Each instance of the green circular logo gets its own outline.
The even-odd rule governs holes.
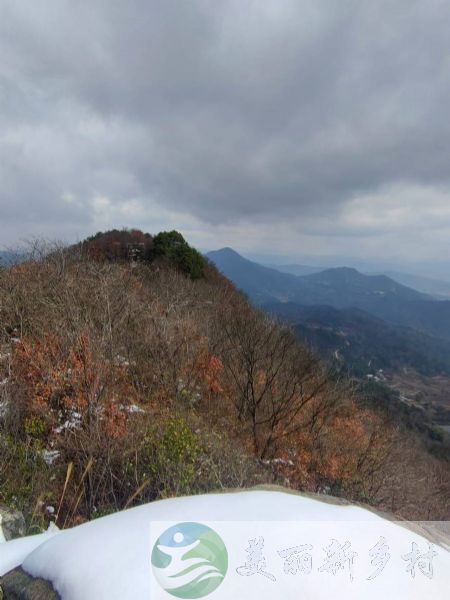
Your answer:
[[[213,592],[222,582],[226,574],[228,566],[228,555],[226,547],[219,535],[213,529],[198,523],[189,522],[176,525],[168,529],[159,537],[154,546],[151,558],[153,572],[157,581],[165,591],[178,598],[189,599],[203,598]]]

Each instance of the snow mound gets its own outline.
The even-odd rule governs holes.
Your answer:
[[[50,581],[63,600],[135,600],[155,598],[151,584],[151,557],[150,522],[207,522],[220,521],[273,522],[292,521],[341,523],[342,530],[346,532],[346,523],[355,522],[383,523],[393,529],[392,533],[410,545],[411,535],[409,531],[361,507],[337,505],[297,494],[265,490],[246,491],[163,500],[120,512],[59,533],[53,537],[35,536],[34,542],[40,542],[31,547],[31,537],[19,541],[24,545],[13,549],[12,542],[0,546],[0,552],[11,549],[10,565],[23,556],[22,568],[30,574]],[[301,585],[303,598],[328,598],[332,586],[334,599],[354,597],[340,594],[337,579],[328,574],[321,589],[313,589],[311,580],[306,577],[298,580]],[[395,594],[395,587],[388,588],[393,582],[386,578],[386,584],[377,583],[364,595],[368,600],[393,593],[397,599],[403,597]],[[267,600],[278,597],[274,589],[261,593],[256,588],[247,599]],[[448,573],[446,585],[450,584],[450,553],[440,547],[441,561]],[[163,590],[161,598],[171,598]],[[447,587],[443,592],[442,599],[449,592]],[[439,594],[434,594],[434,600],[441,600]],[[415,578],[426,581],[425,576]],[[230,567],[230,572],[237,569]],[[216,597],[217,591],[211,596]]]
[[[35,550],[39,546],[48,541],[59,532],[58,528],[54,526],[50,526],[47,532],[42,534],[19,538],[6,542],[0,526],[0,577],[9,571],[21,565],[25,558]]]

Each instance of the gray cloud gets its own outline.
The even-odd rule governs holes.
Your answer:
[[[277,236],[270,241],[284,247],[288,236],[314,252],[327,238],[335,251],[355,252],[355,237],[368,252],[395,252],[395,242],[406,254],[421,238],[424,245],[429,243],[428,232],[436,230],[431,255],[448,251],[450,168],[450,41],[450,6],[447,0],[341,0],[284,0],[211,2],[204,0],[133,0],[126,2],[44,0],[38,3],[5,0],[0,7],[0,236],[8,242],[30,233],[73,237],[105,225],[138,225],[154,230],[169,223],[190,233],[196,243],[216,239],[257,248],[268,223]],[[294,241],[285,251],[296,254]]]

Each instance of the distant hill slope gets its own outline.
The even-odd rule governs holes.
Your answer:
[[[387,320],[397,324],[415,328],[433,335],[450,340],[450,300],[440,301],[418,300],[391,307],[387,310],[379,312],[379,316],[383,317]]]
[[[450,299],[450,281],[444,281],[412,274],[394,271],[387,271],[385,274],[401,284],[411,287],[421,292],[435,296],[437,298],[446,299]]]
[[[372,306],[376,311],[381,306],[430,299],[426,295],[398,283],[384,275],[375,275],[371,276],[365,275],[353,268],[340,267],[305,276],[299,278],[299,293],[298,300],[303,299],[305,304],[328,304],[340,308],[352,306],[371,311]]]
[[[292,303],[277,303],[264,306],[265,310],[291,323],[299,335],[303,339],[323,357],[332,362],[345,365],[357,375],[363,375],[385,369],[398,370],[408,366],[425,375],[450,374],[450,341],[439,339],[407,327],[397,326],[386,322],[358,309],[343,309],[339,310],[329,306],[302,306]]]
[[[215,264],[217,268],[241,290],[251,298],[254,302],[261,303],[273,301],[288,301],[295,297],[298,284],[298,278],[293,275],[279,272],[278,270],[258,264],[243,257],[231,248],[224,248],[207,253],[207,258]]]
[[[287,264],[285,265],[265,265],[275,269],[281,272],[297,276],[302,276],[320,272],[326,269],[322,267],[316,267],[299,264]]]
[[[298,276],[286,273],[280,273],[276,269],[265,267],[244,258],[229,247],[218,251],[210,252],[207,256],[219,269],[256,303],[291,302],[302,305],[327,305],[338,309],[357,308],[394,324],[412,327],[435,336],[450,339],[450,301],[439,301],[428,295],[403,285],[384,275],[364,275],[355,269],[346,267],[327,269],[310,275]]]

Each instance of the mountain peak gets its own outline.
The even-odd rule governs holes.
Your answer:
[[[216,256],[221,255],[224,257],[238,257],[242,259],[245,259],[239,253],[232,248],[230,247],[224,247],[217,250],[210,251],[205,255],[208,256]]]

